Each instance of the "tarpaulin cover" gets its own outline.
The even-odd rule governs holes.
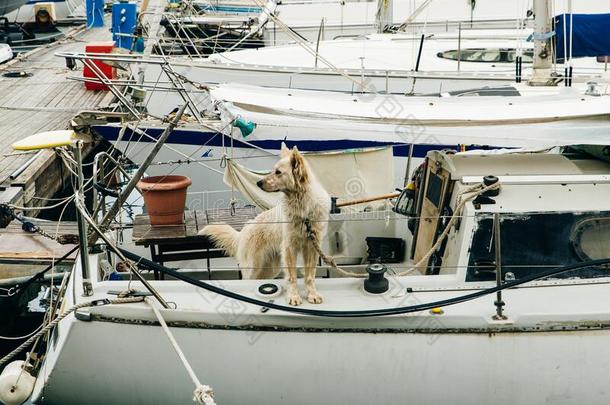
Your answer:
[[[311,170],[321,184],[330,195],[345,200],[352,200],[388,194],[394,191],[394,161],[391,147],[386,147],[344,151],[306,154],[304,156]],[[224,182],[237,190],[252,203],[263,209],[268,209],[277,205],[281,193],[271,193],[261,190],[256,184],[266,173],[253,171],[229,159],[224,173]],[[385,206],[386,201],[378,201],[367,204],[371,209],[379,209]]]
[[[556,47],[556,58],[562,60],[565,56],[569,57],[570,47],[570,36],[573,44],[571,56],[575,58],[580,57],[587,57],[606,56],[610,55],[610,14],[572,14],[573,33],[570,33],[571,25],[570,14],[563,14],[555,17]],[[564,35],[566,39],[566,43],[567,55],[564,50]]]

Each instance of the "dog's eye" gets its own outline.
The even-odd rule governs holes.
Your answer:
[[[280,170],[276,170],[275,173],[277,175],[281,175],[281,171]]]

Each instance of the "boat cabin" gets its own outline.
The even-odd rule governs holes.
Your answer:
[[[502,280],[509,281],[558,267],[607,257],[610,238],[610,163],[581,154],[537,153],[458,153],[433,150],[414,172],[410,182],[397,199],[385,204],[355,206],[351,209],[338,210],[331,214],[327,235],[322,247],[327,254],[333,256],[341,271],[320,265],[318,278],[340,278],[355,274],[366,274],[366,268],[373,264],[380,264],[387,268],[388,274],[430,277],[437,276],[450,283],[495,281],[497,265],[502,268]],[[137,244],[151,246],[152,260],[160,262],[179,261],[179,266],[185,268],[203,267],[201,260],[182,260],[206,258],[206,271],[198,271],[200,277],[212,279],[242,279],[238,263],[210,245],[201,248],[202,239],[196,235],[197,228],[205,225],[205,218],[218,221],[210,214],[191,213],[184,229],[192,233],[188,238],[173,239],[174,246],[204,251],[200,257],[189,252],[185,257],[171,252],[168,229],[162,229],[164,239],[154,239],[156,234],[142,219],[136,218],[134,234]],[[563,278],[588,278],[607,276],[606,267],[589,267],[555,276]],[[233,214],[223,211],[224,218],[231,220],[238,226],[257,213],[251,208]],[[497,188],[481,191],[493,184],[500,184]],[[500,236],[499,242],[495,242],[495,234]]]
[[[609,173],[610,165],[606,162],[579,154],[519,153],[493,154],[457,154],[434,151],[430,153],[414,179],[415,193],[403,193],[394,208],[398,213],[412,217],[409,229],[412,235],[409,251],[411,261],[426,263],[420,269],[422,274],[430,275],[455,273],[467,281],[495,280],[496,260],[501,259],[502,276],[505,281],[518,279],[534,273],[580,262],[609,257],[610,223],[607,201],[610,196]],[[594,277],[607,276],[608,269],[592,267],[561,274],[555,277]],[[490,184],[498,181],[500,188],[475,195],[468,192],[480,184]],[[438,242],[454,214],[458,217],[447,233],[446,240]],[[459,203],[469,199],[459,213],[456,208]],[[500,244],[493,240],[495,235],[500,235]],[[438,248],[427,254],[436,243]]]

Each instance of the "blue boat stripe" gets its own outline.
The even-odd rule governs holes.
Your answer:
[[[58,3],[64,2],[67,0],[30,0],[25,3],[27,5],[34,5],[34,4],[47,2]]]
[[[293,141],[287,140],[248,140],[249,143],[266,150],[279,151],[283,141],[289,147],[296,146],[300,151],[317,152],[389,146],[393,146],[393,153],[395,157],[407,157],[409,152],[409,145],[402,143],[343,139],[339,140],[303,140]],[[220,135],[215,132],[194,131],[182,129],[175,129],[166,142],[171,144],[192,145],[196,146],[205,144],[211,147],[223,147],[222,137],[225,136],[224,145],[231,145],[231,137],[224,135]],[[459,150],[460,145],[415,144],[413,148],[413,157],[424,158],[429,151],[447,149]],[[112,126],[93,126],[93,131],[109,142],[117,141],[120,127]],[[153,142],[150,138],[133,133],[128,128],[122,139],[129,139],[133,142]],[[148,128],[143,130],[150,136],[156,139],[162,134],[163,128]],[[253,149],[253,147],[233,137],[233,147],[245,149]],[[466,149],[493,149],[493,147],[471,145]]]

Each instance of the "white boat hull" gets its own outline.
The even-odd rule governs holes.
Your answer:
[[[188,198],[192,208],[226,207],[231,200],[231,192],[222,191],[227,189],[222,180],[222,157],[226,155],[255,170],[268,170],[275,164],[282,141],[304,152],[316,152],[386,146],[394,147],[394,183],[398,188],[404,185],[410,145],[414,145],[410,170],[414,170],[428,151],[447,149],[545,148],[553,146],[576,144],[593,144],[604,145],[609,143],[610,111],[607,106],[606,97],[595,97],[557,94],[543,106],[544,95],[536,97],[489,97],[487,102],[480,97],[443,98],[344,96],[330,93],[302,92],[308,96],[297,99],[298,91],[261,89],[243,86],[219,94],[220,99],[235,100],[235,105],[230,105],[231,113],[256,123],[256,130],[245,139],[235,127],[232,132],[233,140],[200,127],[183,127],[175,130],[156,158],[157,162],[197,160],[197,164],[175,166],[172,170],[177,174],[188,175],[203,193],[193,194]],[[127,142],[116,142],[120,126],[94,127],[99,134],[122,150],[135,164],[140,164],[152,148],[152,140],[127,134],[123,139],[140,143],[136,146],[128,146]],[[152,175],[167,174],[167,165],[153,166],[147,170]],[[162,128],[147,131],[156,139]],[[265,150],[255,149],[252,145]]]
[[[145,287],[125,273],[119,281],[107,281],[108,272],[120,259],[109,261],[107,252],[87,254],[89,274],[76,262],[66,289],[62,311],[77,303],[84,306],[61,321],[49,339],[32,396],[33,403],[68,404],[97,404],[120,403],[147,404],[191,403],[194,385],[160,325],[158,316],[165,320],[200,382],[214,388],[217,404],[369,404],[373,403],[496,404],[608,404],[607,376],[610,371],[610,315],[608,259],[589,260],[605,256],[607,242],[610,187],[607,163],[558,155],[478,157],[430,153],[427,174],[451,169],[453,195],[460,199],[489,173],[498,174],[501,188],[492,205],[467,203],[461,211],[459,225],[451,229],[439,274],[396,273],[413,265],[409,262],[389,264],[388,291],[376,295],[366,291],[361,277],[317,277],[316,286],[325,302],[318,304],[303,303],[297,310],[323,311],[327,313],[295,313],[294,307],[274,307],[286,303],[286,288],[283,280],[237,280],[238,267],[228,267],[232,279],[217,265],[204,275],[205,269],[180,267],[179,280],[150,280],[150,285],[157,295],[176,305],[155,313],[149,305],[160,305],[150,296],[147,302],[115,303],[84,307],[88,301],[114,299],[113,294],[130,288],[145,292]],[[339,218],[357,241],[377,234],[365,222],[378,214],[380,229],[400,220],[381,235],[401,238],[411,246],[405,229],[411,217],[389,211],[331,215],[331,224]],[[502,226],[498,231],[504,288],[499,297],[493,289],[498,283],[477,270],[491,252],[487,231],[492,214]],[[266,295],[261,284],[275,283],[279,290]],[[502,318],[497,318],[497,300],[503,301]],[[130,250],[130,240],[117,237],[122,246]],[[82,296],[85,278],[92,295]],[[364,266],[347,266],[343,269],[362,272]],[[136,256],[129,254],[129,259],[152,268]],[[564,274],[546,272],[559,266]],[[581,254],[563,254],[574,249],[581,249]],[[299,280],[299,290],[304,293],[304,280]],[[539,236],[542,241],[525,246]]]
[[[358,95],[362,90],[357,83],[365,82],[367,89],[382,93],[390,93],[400,95],[407,93],[420,94],[434,94],[477,89],[485,87],[499,87],[514,84],[514,74],[479,74],[473,73],[455,74],[451,72],[418,73],[410,72],[382,71],[368,72],[364,75],[356,71],[348,75],[353,81],[335,73],[322,70],[308,70],[298,71],[269,68],[241,66],[231,67],[209,63],[195,63],[184,66],[178,61],[173,67],[179,73],[198,83],[220,84],[225,83],[238,83],[276,88],[316,90],[335,92],[345,92]],[[163,116],[172,111],[176,106],[184,102],[175,91],[165,91],[160,88],[149,93],[147,100],[147,109],[152,115]],[[146,70],[146,81],[153,87],[160,77],[162,82],[165,78],[158,66],[149,65]],[[197,99],[199,90],[186,84],[193,98]]]
[[[462,404],[485,403],[508,404],[525,403],[606,404],[608,399],[606,377],[610,370],[608,341],[610,330],[593,331],[502,333],[344,333],[262,332],[183,328],[171,329],[202,383],[213,387],[217,404],[349,404],[394,403]],[[47,377],[49,383],[44,391],[44,400],[36,403],[55,404],[104,404],[115,403],[144,404],[192,404],[193,385],[160,327],[103,322],[74,322],[62,352]]]
[[[235,83],[278,88],[355,93],[423,94],[438,94],[515,84],[516,77],[515,62],[510,60],[516,56],[516,48],[521,48],[526,55],[520,77],[525,83],[532,74],[532,44],[525,40],[531,30],[476,30],[463,34],[465,38],[460,41],[457,33],[433,35],[421,45],[419,36],[403,34],[372,34],[363,38],[326,41],[319,44],[294,44],[221,53],[205,58],[186,59],[182,57],[174,57],[169,60],[176,71],[193,82],[203,84]],[[573,65],[575,83],[607,81],[607,66],[593,58],[578,58]],[[165,115],[181,101],[177,96],[157,89],[149,95],[148,108],[152,114]],[[159,66],[149,65],[144,75],[149,86],[168,87],[166,75],[160,72]],[[455,54],[460,45],[466,55],[460,63]],[[563,75],[563,66],[556,67],[559,76]],[[312,56],[315,48],[320,56]],[[197,92],[195,88],[188,89]]]
[[[7,14],[6,17],[11,21],[21,23],[35,22],[35,6],[39,3],[45,3],[45,0],[30,0],[22,2],[23,5],[17,9]],[[63,0],[57,0],[52,2],[54,8],[55,16],[58,21],[63,21],[68,20],[80,7],[84,13],[84,1],[79,0],[70,2]],[[74,16],[74,18],[84,19],[84,15]]]

